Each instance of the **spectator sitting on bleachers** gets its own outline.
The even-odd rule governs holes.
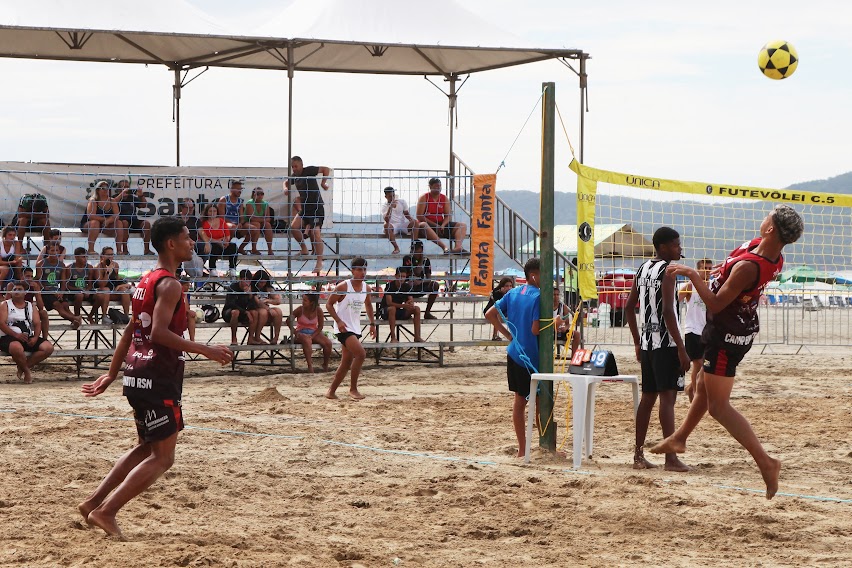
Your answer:
[[[238,249],[238,254],[246,254],[245,248],[250,240],[256,244],[257,236],[254,229],[242,222],[245,215],[245,210],[244,199],[240,197],[243,189],[241,180],[231,180],[229,184],[230,188],[229,194],[220,198],[217,202],[219,216],[225,221],[226,226],[235,238],[244,238]]]
[[[303,295],[302,304],[293,310],[292,317],[295,322],[295,328],[292,340],[302,346],[309,372],[314,373],[312,358],[312,344],[321,344],[323,355],[323,371],[328,373],[332,346],[331,340],[325,336],[322,330],[324,325],[324,313],[319,304],[319,294],[310,292]]]
[[[437,298],[440,287],[438,283],[431,279],[432,272],[430,260],[423,253],[423,243],[419,240],[415,240],[411,242],[411,254],[403,256],[403,268],[407,268],[407,275],[410,293],[415,299],[428,294],[426,309],[422,319],[438,319],[431,314],[431,310]]]
[[[394,279],[388,282],[385,288],[378,312],[379,317],[388,321],[390,329],[391,343],[397,343],[399,338],[397,327],[397,321],[413,319],[414,331],[414,342],[422,342],[421,329],[421,308],[414,303],[414,299],[410,292],[410,285],[406,280],[406,270],[399,266],[395,272]]]
[[[52,243],[58,246],[59,260],[64,263],[66,259],[66,248],[61,243],[61,231],[58,229],[51,229],[49,233],[49,239],[43,244]],[[43,246],[36,260],[36,267],[41,265],[46,255],[47,246]]]
[[[217,260],[224,256],[228,258],[229,268],[228,273],[231,277],[236,275],[236,262],[237,248],[235,244],[230,242],[231,234],[225,221],[218,213],[218,207],[214,204],[208,204],[205,209],[205,214],[202,220],[202,230],[198,232],[199,239],[206,244],[203,248],[208,258],[208,264],[211,274],[215,273]],[[209,243],[209,250],[205,247]]]
[[[399,254],[400,250],[395,239],[396,235],[405,236],[410,235],[413,240],[418,239],[420,232],[424,233],[428,239],[438,245],[444,253],[449,252],[449,248],[445,245],[427,223],[415,220],[411,215],[406,201],[396,196],[394,187],[384,187],[385,202],[382,207],[382,216],[384,223],[384,231],[393,247],[392,254]]]
[[[21,269],[23,265],[23,248],[20,241],[16,237],[16,229],[11,226],[3,227],[2,236],[0,239],[0,286],[5,287],[5,282],[17,279],[21,279]]]
[[[27,291],[25,299],[33,304],[38,309],[41,322],[41,335],[46,341],[49,337],[49,318],[48,313],[45,307],[41,292],[41,287],[34,277],[34,270],[30,267],[24,267],[22,271],[22,280],[26,286]],[[11,290],[11,283],[8,289]]]
[[[238,280],[227,287],[227,293],[222,313],[222,319],[230,324],[231,332],[231,345],[238,345],[237,329],[240,323],[247,327],[249,332],[247,343],[251,344],[256,343],[254,339],[257,328],[258,313],[253,307],[253,300],[251,290],[251,282],[252,274],[250,270],[245,269],[240,271]]]
[[[417,210],[417,222],[424,222],[435,231],[438,237],[445,238],[451,241],[453,253],[467,253],[462,247],[467,230],[467,226],[464,222],[452,221],[452,210],[450,201],[441,191],[441,181],[437,178],[431,178],[429,182],[429,192],[425,193],[418,199]]]
[[[278,344],[280,340],[280,335],[283,319],[283,313],[281,308],[275,306],[281,302],[281,297],[272,284],[270,276],[266,271],[261,269],[256,272],[252,278],[252,290],[259,320],[257,326],[258,332],[255,338],[260,342],[263,343],[262,339],[259,332],[268,324],[273,325],[273,339],[268,343],[273,344]]]
[[[88,200],[86,210],[80,222],[80,228],[88,236],[88,254],[95,254],[95,243],[101,232],[115,238],[116,246],[121,251],[127,241],[127,235],[119,221],[119,207],[110,197],[109,193],[108,182],[104,181],[98,181],[93,189],[92,197]]]
[[[179,276],[183,293],[186,298],[187,330],[190,341],[195,342],[196,327],[198,316],[196,312],[190,308],[190,289],[191,279],[184,273]]]
[[[77,247],[74,251],[74,261],[68,268],[68,282],[67,287],[70,299],[73,304],[75,317],[81,315],[83,302],[88,301],[92,306],[91,314],[86,318],[91,325],[98,320],[99,309],[102,316],[107,314],[109,302],[109,294],[98,294],[96,290],[98,281],[98,270],[87,262],[88,258],[85,247]]]
[[[487,303],[483,310],[484,315],[488,310],[492,306],[514,287],[514,280],[510,277],[502,277],[496,286],[492,290]],[[493,325],[492,338],[491,336],[492,341],[499,341],[499,328],[497,325]]]
[[[49,311],[55,309],[61,317],[71,322],[72,329],[77,329],[82,323],[82,317],[73,315],[64,294],[68,280],[68,271],[64,263],[59,261],[58,252],[58,247],[51,243],[46,244],[47,254],[41,266],[37,268],[35,278],[40,283],[41,289],[41,294],[45,307]]]
[[[151,222],[139,218],[137,210],[148,203],[143,192],[130,186],[130,182],[126,180],[120,180],[117,185],[117,190],[114,199],[119,209],[119,222],[129,238],[129,233],[142,233],[144,249],[143,255],[155,255],[150,247],[151,233]],[[129,254],[127,247],[127,240],[125,240],[122,248],[118,247],[118,254]]]
[[[45,359],[53,352],[53,345],[40,336],[40,314],[29,301],[25,300],[26,290],[25,284],[19,281],[13,283],[10,299],[0,303],[0,350],[10,355],[17,365],[17,377],[25,383],[32,383],[31,368]]]
[[[257,244],[259,236],[262,232],[266,241],[269,256],[273,254],[273,237],[272,220],[270,215],[269,204],[264,198],[264,188],[257,187],[252,190],[252,197],[244,206],[245,215],[244,220],[244,225],[249,232],[252,246],[251,254],[260,254],[257,248]]]
[[[96,268],[98,272],[97,278],[98,282],[97,287],[100,293],[108,296],[107,305],[110,299],[121,302],[123,313],[129,317],[130,312],[131,298],[130,292],[131,286],[128,282],[119,275],[120,265],[114,261],[114,248],[107,246],[102,249],[99,263]]]
[[[23,195],[19,203],[16,215],[11,224],[17,227],[17,237],[19,241],[23,242],[27,231],[33,231],[40,232],[45,240],[49,238],[50,228],[49,209],[47,200],[45,196],[39,193]]]

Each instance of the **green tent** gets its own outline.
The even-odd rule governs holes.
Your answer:
[[[652,243],[640,234],[634,231],[630,225],[622,223],[618,224],[596,224],[594,228],[595,257],[626,258],[635,257],[642,258],[653,257],[655,253]],[[577,255],[577,244],[578,234],[577,225],[555,225],[554,230],[554,248],[569,258]],[[529,254],[539,250],[539,243],[536,239],[521,246],[520,252]]]

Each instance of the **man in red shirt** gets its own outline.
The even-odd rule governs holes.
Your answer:
[[[769,500],[777,493],[781,462],[767,454],[748,422],[730,403],[736,367],[750,349],[759,329],[758,311],[759,299],[766,284],[779,274],[783,266],[782,248],[800,238],[804,229],[803,221],[798,212],[786,205],[778,205],[763,221],[760,227],[760,236],[734,250],[722,265],[719,276],[709,287],[697,270],[684,265],[672,265],[667,270],[671,273],[688,277],[707,308],[707,321],[702,334],[705,364],[703,375],[699,374],[694,396],[685,420],[676,432],[651,449],[652,453],[683,453],[686,449],[686,440],[707,411],[750,453],[757,463],[767,488],[766,496]]]
[[[151,241],[159,256],[156,268],[143,278],[133,295],[133,318],[126,328],[117,346],[108,372],[81,388],[85,397],[93,397],[103,393],[116,378],[124,361],[124,395],[133,409],[138,437],[137,445],[123,455],[93,493],[77,507],[88,524],[100,527],[110,536],[123,537],[116,521],[116,514],[128,502],[150,486],[173,465],[178,432],[184,428],[181,404],[185,352],[198,353],[225,366],[234,356],[227,346],[214,346],[195,343],[182,338],[187,326],[187,301],[175,273],[180,264],[191,259],[194,244],[183,221],[176,217],[162,217],[153,224]]]
[[[438,237],[451,240],[451,253],[466,253],[462,247],[463,241],[467,233],[467,224],[460,222],[452,221],[452,211],[450,201],[441,191],[441,181],[437,178],[431,178],[429,182],[429,191],[421,196],[418,200],[416,214],[418,223],[424,222],[435,231]]]

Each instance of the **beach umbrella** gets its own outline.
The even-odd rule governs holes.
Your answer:
[[[849,280],[837,275],[818,270],[808,265],[802,265],[788,269],[781,273],[777,279],[780,282],[789,282],[804,283],[821,282],[829,284],[840,283],[844,284],[849,282]]]

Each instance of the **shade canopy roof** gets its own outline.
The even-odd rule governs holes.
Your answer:
[[[578,59],[585,55],[578,49],[532,48],[510,34],[494,27],[451,0],[298,0],[260,26],[250,30],[231,29],[182,0],[38,0],[5,0],[0,18],[0,57],[156,64],[182,69],[206,66],[311,71],[414,75],[440,75],[463,74],[557,58]],[[287,48],[292,48],[292,68]]]
[[[653,244],[627,224],[596,224],[594,228],[594,253],[596,257],[629,258],[640,258],[653,257],[655,253]],[[555,225],[554,230],[554,248],[567,257],[577,256],[577,225]],[[521,252],[530,252],[540,249],[540,245],[536,239],[522,246]]]

